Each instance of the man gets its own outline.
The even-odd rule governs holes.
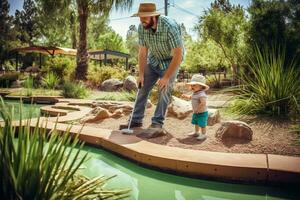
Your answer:
[[[172,19],[165,16],[160,16],[160,13],[156,12],[156,5],[153,3],[141,3],[138,12],[132,16],[138,16],[141,22],[138,28],[139,42],[139,52],[138,56],[139,70],[139,77],[138,82],[141,86],[140,92],[139,92],[132,118],[131,128],[137,127],[141,127],[147,101],[150,92],[157,82],[159,93],[157,106],[149,129],[154,128],[162,129],[163,124],[167,107],[171,100],[171,94],[174,82],[178,72],[179,66],[183,57],[183,44],[180,26]],[[127,128],[128,124],[120,125],[120,129]]]

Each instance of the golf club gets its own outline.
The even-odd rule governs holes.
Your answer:
[[[139,94],[139,92],[141,88],[141,83],[138,84],[138,89],[135,101],[133,107],[132,111],[128,125],[128,128],[127,129],[123,129],[120,131],[124,134],[129,134],[127,135],[133,134],[133,130],[131,129],[130,128],[132,120],[133,115],[135,108],[137,100],[137,98]]]

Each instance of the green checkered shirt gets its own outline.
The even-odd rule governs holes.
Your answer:
[[[138,28],[139,42],[139,46],[143,46],[148,48],[148,63],[154,67],[157,67],[164,70],[168,67],[172,59],[171,50],[178,47],[182,47],[183,49],[183,44],[181,32],[181,27],[177,24],[175,20],[165,16],[159,16],[158,20],[157,29],[154,33],[152,29],[145,30],[141,23]],[[182,49],[182,58],[184,53]]]

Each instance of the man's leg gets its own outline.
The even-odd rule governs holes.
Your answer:
[[[171,102],[171,98],[173,86],[175,80],[178,72],[178,69],[172,76],[169,80],[168,84],[167,85],[164,89],[157,91],[159,92],[158,97],[158,101],[156,109],[153,117],[152,118],[152,124],[158,124],[163,125],[167,108],[170,102]],[[161,78],[163,76],[164,72],[161,74]]]
[[[138,94],[136,103],[132,118],[132,121],[136,123],[142,123],[143,117],[144,119],[144,114],[147,102],[148,97],[151,90],[157,81],[159,77],[159,74],[154,71],[149,64],[145,69],[144,76],[144,86],[140,89],[139,94]]]

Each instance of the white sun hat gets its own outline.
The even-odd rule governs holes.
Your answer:
[[[200,85],[206,87],[208,90],[209,88],[209,87],[206,83],[206,78],[202,75],[198,74],[194,74],[192,77],[190,82],[186,84],[189,85],[197,85],[195,84]]]

